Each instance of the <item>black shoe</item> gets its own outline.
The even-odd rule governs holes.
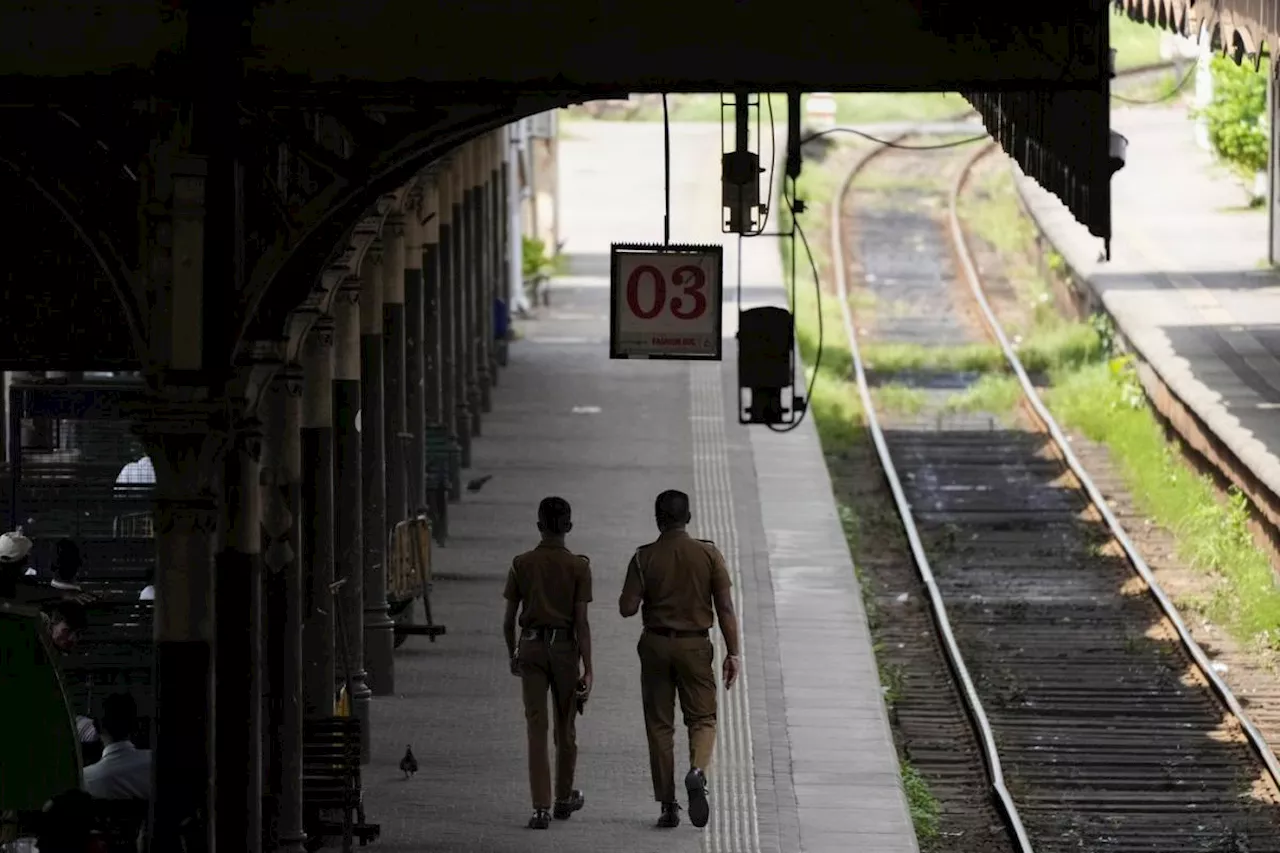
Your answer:
[[[547,829],[551,821],[551,815],[549,810],[541,808],[535,810],[528,823],[528,828],[533,829]]]
[[[672,828],[677,827],[680,823],[680,819],[679,815],[680,807],[678,803],[672,802],[662,804],[662,812],[657,822],[658,828]]]
[[[699,769],[695,767],[690,770],[686,776],[685,783],[688,795],[688,806],[691,823],[696,827],[705,827],[709,819],[709,806],[705,774]]]
[[[565,820],[569,818],[573,812],[582,809],[585,803],[585,798],[583,792],[575,789],[571,792],[569,797],[564,800],[559,800],[555,803],[553,814],[554,818],[558,820]]]

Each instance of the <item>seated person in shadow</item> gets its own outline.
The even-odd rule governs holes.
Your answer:
[[[84,768],[85,789],[96,799],[133,799],[150,800],[152,751],[137,749],[130,740],[138,728],[137,706],[132,696],[126,693],[116,693],[106,697],[103,702],[103,711],[100,721],[100,733],[104,745],[101,760]]]

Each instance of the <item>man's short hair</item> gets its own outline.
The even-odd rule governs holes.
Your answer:
[[[550,496],[545,498],[540,502],[538,510],[538,519],[545,532],[554,535],[562,535],[568,532],[571,524],[571,507],[565,499],[555,496]]]
[[[53,603],[44,608],[52,624],[64,621],[70,629],[77,632],[85,629],[88,624],[86,610],[80,602],[73,600],[66,600]]]
[[[690,502],[689,497],[686,493],[676,490],[666,490],[657,496],[655,503],[655,517],[659,528],[688,523],[690,516]]]
[[[123,741],[129,739],[137,729],[138,715],[136,700],[128,693],[115,693],[104,697],[102,716],[99,722],[103,730],[115,741]]]

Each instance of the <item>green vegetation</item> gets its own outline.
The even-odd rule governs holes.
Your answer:
[[[1256,72],[1249,64],[1239,65],[1229,58],[1217,55],[1212,61],[1213,95],[1211,103],[1203,110],[1211,145],[1219,159],[1247,179],[1267,167],[1269,152],[1269,137],[1265,118],[1267,74]]]
[[[1053,387],[1046,394],[1046,402],[1065,425],[1108,447],[1140,509],[1176,535],[1179,556],[1193,567],[1212,574],[1218,580],[1210,599],[1181,602],[1202,612],[1215,622],[1225,626],[1237,639],[1280,651],[1280,597],[1267,556],[1256,546],[1248,529],[1249,511],[1246,497],[1234,489],[1223,502],[1212,479],[1191,469],[1150,412],[1132,366],[1124,359],[1056,375]]]
[[[939,806],[924,779],[910,762],[903,760],[901,764],[902,779],[911,817],[918,841],[925,843],[933,841],[938,835],[940,827]]]
[[[924,409],[926,402],[926,395],[922,389],[896,383],[890,383],[873,388],[873,396],[879,408],[887,411],[910,416],[917,414]]]
[[[1116,50],[1116,70],[1120,71],[1161,62],[1160,49],[1162,31],[1148,25],[1134,22],[1120,15],[1111,15],[1110,20],[1110,46]]]
[[[963,391],[953,395],[948,399],[945,409],[950,412],[975,412],[1006,413],[1012,411],[1022,398],[1023,394],[1020,384],[1013,375],[985,374]]]

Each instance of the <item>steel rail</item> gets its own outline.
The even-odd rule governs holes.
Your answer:
[[[911,510],[877,418],[857,340],[848,294],[846,265],[841,226],[843,202],[853,182],[867,164],[890,147],[881,145],[864,155],[849,169],[833,199],[831,208],[832,262],[844,325],[865,418],[901,519],[919,575],[928,592],[935,624],[950,667],[957,680],[984,755],[988,777],[997,808],[1002,814],[1021,853],[1034,853],[1026,830],[1006,784],[993,730],[955,638],[941,593],[935,579],[917,530]],[[895,143],[911,134],[902,134],[889,141]]]
[[[1275,786],[1280,790],[1280,764],[1268,743],[1250,719],[1231,690],[1215,671],[1210,660],[1196,641],[1181,616],[1070,446],[1069,441],[1045,405],[1016,354],[987,299],[961,224],[957,202],[974,164],[997,147],[994,142],[984,146],[968,160],[951,190],[948,207],[950,235],[975,300],[981,309],[984,321],[1016,375],[1025,399],[1053,440],[1058,450],[1139,576],[1165,616],[1174,627],[1180,641],[1219,699],[1239,722],[1252,748],[1266,768]]]

